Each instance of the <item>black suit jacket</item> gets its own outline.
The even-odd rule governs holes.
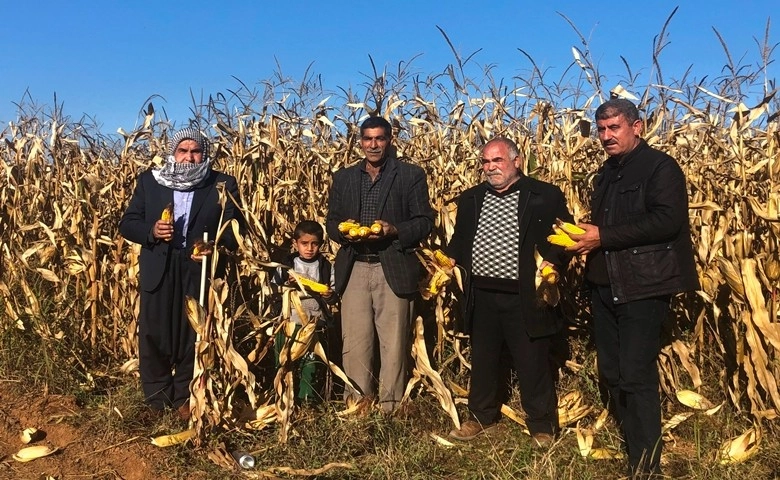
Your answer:
[[[385,164],[378,204],[377,217],[395,226],[399,235],[391,240],[378,240],[380,262],[387,282],[396,295],[406,296],[417,292],[421,273],[421,265],[414,252],[422,240],[427,237],[433,226],[434,212],[430,205],[426,176],[423,169],[390,156]],[[361,162],[335,172],[330,192],[328,216],[326,224],[328,235],[341,245],[334,263],[336,291],[340,294],[344,293],[354,261],[355,247],[338,229],[338,224],[346,220],[360,218],[361,198]]]
[[[152,291],[156,289],[168,268],[167,258],[172,248],[170,242],[158,241],[152,235],[153,224],[160,218],[162,211],[168,204],[173,202],[173,190],[157,183],[150,170],[139,175],[136,186],[128,206],[120,221],[119,231],[127,240],[142,245],[139,262],[140,276],[140,288],[146,291]],[[213,170],[204,182],[195,188],[190,211],[186,243],[189,248],[207,231],[210,241],[215,239],[222,214],[217,187],[218,183],[224,183],[226,192],[230,193],[237,202],[239,198],[236,178]],[[228,197],[222,222],[225,223],[235,218],[243,230],[243,221],[239,209]],[[232,251],[238,246],[231,230],[227,229],[218,243]]]
[[[510,188],[519,190],[518,214],[519,226],[519,280],[517,293],[523,297],[523,308],[517,313],[525,318],[527,334],[532,337],[540,337],[555,333],[561,327],[561,320],[553,308],[542,304],[537,300],[535,290],[535,275],[537,269],[534,256],[535,247],[544,259],[558,266],[566,265],[571,258],[561,247],[550,245],[545,238],[551,233],[556,217],[566,221],[571,221],[572,217],[568,211],[564,196],[558,187],[523,175]],[[445,252],[465,269],[470,280],[472,265],[472,253],[479,217],[487,191],[490,187],[486,181],[466,191],[459,197],[454,232]],[[465,330],[470,333],[473,312],[472,297],[472,283],[468,280],[465,286]]]

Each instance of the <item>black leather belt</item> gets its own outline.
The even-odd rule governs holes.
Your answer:
[[[355,258],[355,261],[369,263],[376,263],[380,262],[380,259],[378,254],[356,254],[354,258]]]

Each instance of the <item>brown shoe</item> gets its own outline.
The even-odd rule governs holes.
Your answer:
[[[186,402],[179,407],[178,406],[177,412],[180,419],[187,421],[189,421],[191,415],[189,402]]]
[[[495,423],[486,425],[481,425],[478,421],[468,420],[462,424],[460,429],[452,430],[449,434],[450,437],[457,440],[468,441],[473,439],[483,433],[487,433],[495,428],[499,424]]]
[[[553,435],[549,433],[539,432],[532,435],[533,442],[535,448],[540,449],[547,449],[551,448],[554,443],[555,439]]]

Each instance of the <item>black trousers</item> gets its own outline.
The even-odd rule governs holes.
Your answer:
[[[554,433],[558,430],[557,409],[557,400],[550,356],[551,337],[532,338],[526,333],[525,322],[520,313],[521,297],[517,295],[476,289],[474,299],[474,313],[471,337],[472,362],[471,383],[468,400],[471,413],[483,426],[498,421],[500,410],[498,397],[501,381],[500,357],[504,344],[511,356],[518,379],[522,406],[526,414],[526,423],[531,433]]]
[[[162,410],[166,407],[176,408],[189,401],[190,396],[189,387],[193,374],[196,334],[190,325],[186,315],[185,302],[186,294],[198,299],[200,279],[200,265],[188,258],[186,250],[171,250],[169,267],[157,289],[150,292],[140,290],[139,336],[139,367],[142,386],[146,402],[153,408]]]
[[[609,396],[609,407],[621,423],[632,472],[659,472],[662,446],[661,433],[661,408],[657,359],[660,352],[660,339],[661,327],[669,312],[670,296],[662,296],[617,305],[613,303],[610,286],[595,286],[592,291],[592,309],[599,375]]]

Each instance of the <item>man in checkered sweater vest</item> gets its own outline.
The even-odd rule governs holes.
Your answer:
[[[535,284],[537,269],[534,253],[537,249],[544,259],[542,266],[550,264],[556,268],[565,266],[571,257],[560,247],[550,245],[546,239],[556,218],[571,221],[564,196],[558,187],[523,175],[521,171],[523,160],[515,143],[505,137],[497,137],[488,142],[482,150],[482,169],[487,181],[465,191],[459,198],[455,229],[451,241],[444,251],[468,273],[465,288],[466,331],[470,334],[472,370],[468,402],[472,418],[450,434],[454,439],[469,440],[495,426],[500,416],[499,388],[501,380],[500,358],[503,347],[510,353],[518,379],[522,405],[527,417],[527,425],[537,446],[550,447],[558,430],[557,402],[550,351],[552,337],[561,328],[561,321],[553,307],[537,300]]]

